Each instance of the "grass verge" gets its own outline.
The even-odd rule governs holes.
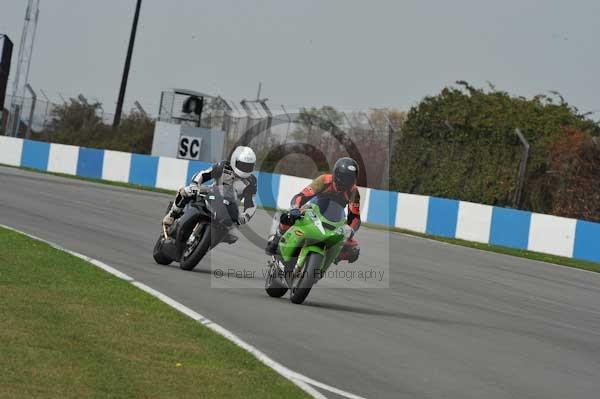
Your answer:
[[[600,273],[600,264],[587,261],[528,251],[486,244],[477,243],[458,239],[439,237],[396,228],[391,228],[386,226],[367,223],[362,223],[363,226],[380,230],[391,231],[414,236],[431,239],[437,241],[503,254],[528,259],[546,262]],[[65,174],[41,171],[29,168],[23,168],[0,164],[0,165],[14,168],[27,170],[39,173],[80,180],[122,187],[169,194],[175,195],[175,191],[154,188],[104,180],[87,178]],[[259,207],[263,209],[272,210],[274,208],[263,207]]]
[[[182,398],[298,398],[307,396],[301,390],[234,344],[176,311],[154,297],[76,257],[14,232],[0,228],[0,361],[2,365],[0,376],[0,398],[88,398],[99,397]]]

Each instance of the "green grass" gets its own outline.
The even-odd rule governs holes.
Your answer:
[[[376,229],[395,232],[430,239],[455,245],[463,246],[507,255],[561,265],[600,273],[600,264],[587,261],[545,254],[499,246],[478,243],[461,240],[434,236],[386,226],[367,223],[362,223],[363,226]],[[140,189],[146,191],[151,191],[175,195],[174,191],[167,190],[129,184],[96,179],[85,178],[77,176],[49,172],[45,172],[29,168],[18,168],[36,172],[46,174],[86,181],[122,187]],[[274,208],[263,207],[259,207],[263,209],[272,210]],[[15,168],[19,167],[9,166]]]
[[[12,231],[0,228],[0,398],[202,398],[298,398],[307,396],[300,389],[261,363],[248,353],[200,324],[186,317],[152,296],[80,259]]]

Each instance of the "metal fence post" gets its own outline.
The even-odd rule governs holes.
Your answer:
[[[29,115],[28,124],[25,137],[26,139],[30,139],[32,127],[35,108],[37,99],[37,95],[36,94],[30,85],[31,84],[25,84],[25,89],[31,93],[32,97],[32,101]]]
[[[50,100],[46,94],[43,90],[44,89],[40,89],[40,91],[45,100],[46,104],[43,120],[42,125],[42,129],[43,131],[46,127],[48,120],[49,115],[49,111],[51,103]]]
[[[11,117],[11,131],[10,135],[13,137],[18,137],[19,133],[20,123],[21,111],[21,107],[19,104],[15,104],[13,108],[13,111]]]
[[[523,151],[519,169],[518,183],[518,187],[513,200],[513,207],[519,209],[521,205],[521,201],[525,182],[527,164],[529,156],[530,146],[528,142],[518,127],[514,130],[516,134],[519,138],[523,146]]]
[[[388,157],[386,165],[386,173],[385,177],[387,178],[387,188],[391,190],[392,184],[391,180],[392,168],[392,159],[395,152],[395,147],[394,149],[395,141],[394,143],[395,130],[393,125],[386,111],[384,109],[382,112],[388,126]]]
[[[282,108],[288,120],[288,121],[285,138],[285,143],[289,142],[288,141],[288,137],[292,122],[292,119],[285,108],[283,104],[281,104],[281,108]]]

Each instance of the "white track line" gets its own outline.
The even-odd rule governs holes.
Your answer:
[[[0,227],[8,229],[49,245],[54,248],[65,252],[84,260],[117,277],[128,282],[147,293],[155,297],[168,305],[217,333],[253,355],[261,362],[292,382],[306,393],[317,399],[326,399],[326,397],[313,387],[313,386],[349,399],[366,399],[364,398],[317,381],[291,370],[278,362],[272,359],[254,346],[244,341],[240,338],[230,331],[200,314],[162,293],[140,282],[136,281],[131,277],[108,265],[102,262],[84,255],[67,249],[55,243],[40,238],[9,226],[0,224]]]

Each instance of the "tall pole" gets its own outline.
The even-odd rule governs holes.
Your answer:
[[[137,31],[139,16],[142,0],[137,0],[136,7],[128,49],[123,73],[118,100],[113,123],[113,128],[117,128],[119,126],[121,118],[123,104],[127,85],[131,62],[132,55]]]
[[[13,91],[11,107],[11,131],[10,135],[17,136],[21,125],[21,119],[20,115],[24,104],[25,88],[29,81],[29,74],[38,22],[39,16],[39,6],[40,0],[28,0],[25,15],[24,23],[19,48],[18,58],[16,68],[13,85]]]

